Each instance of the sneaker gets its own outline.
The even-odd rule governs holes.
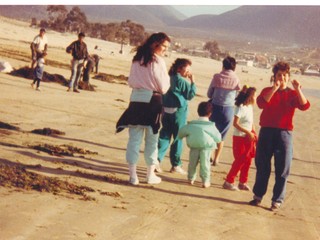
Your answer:
[[[129,181],[130,184],[135,185],[139,185],[139,179],[137,178],[130,178]]]
[[[194,185],[195,180],[189,180],[189,184],[192,185]]]
[[[163,171],[160,166],[160,163],[159,163],[155,165],[155,172],[160,173],[164,172]]]
[[[36,87],[36,91],[40,91],[40,90],[39,86],[37,89]]]
[[[74,89],[73,92],[79,93],[81,92],[76,89]]]
[[[251,188],[245,183],[239,183],[238,185],[238,189],[246,191],[251,191]]]
[[[67,91],[68,93],[71,89],[72,88],[68,87]]]
[[[280,209],[281,205],[281,203],[277,202],[272,202],[270,209],[270,211],[278,211]]]
[[[183,175],[186,175],[187,174],[186,171],[183,170],[181,166],[175,166],[177,167],[172,167],[170,170],[171,173],[179,173]]]
[[[218,166],[219,165],[219,161],[215,160],[213,160],[211,165],[214,166]]]
[[[203,188],[208,188],[212,185],[211,184],[210,182],[206,182],[204,183],[203,184]]]
[[[254,206],[260,206],[261,202],[262,201],[258,199],[254,199],[250,201],[249,204],[249,205]]]
[[[31,83],[31,87],[34,88],[34,83]]]
[[[157,184],[161,183],[161,178],[155,175],[156,174],[151,174],[147,179],[147,183],[150,184]]]
[[[235,185],[230,183],[226,181],[225,181],[223,185],[223,188],[226,189],[234,191],[238,191],[239,190]]]

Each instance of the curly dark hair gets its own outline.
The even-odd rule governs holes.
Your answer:
[[[281,61],[279,62],[277,62],[273,67],[272,71],[274,75],[274,79],[278,71],[284,71],[290,75],[290,66],[287,62]]]
[[[183,58],[177,58],[170,68],[169,73],[170,76],[172,76],[176,74],[177,74],[178,70],[184,67],[192,64],[191,60]]]
[[[155,33],[150,36],[142,45],[133,50],[136,51],[136,55],[134,57],[132,61],[139,61],[143,60],[142,64],[141,65],[147,66],[148,64],[154,60],[154,52],[157,47],[162,44],[166,41],[171,42],[170,38],[164,33],[162,32],[158,32],[160,33]]]
[[[256,88],[254,87],[249,87],[246,85],[244,85],[242,89],[237,96],[235,100],[235,105],[239,107],[241,104],[246,105],[253,104],[254,102],[254,98],[253,98],[256,91]]]

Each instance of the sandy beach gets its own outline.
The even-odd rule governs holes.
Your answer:
[[[223,190],[222,185],[233,161],[231,140],[232,130],[228,134],[219,167],[212,167],[211,187],[207,189],[201,188],[201,181],[199,176],[194,186],[189,185],[186,176],[170,173],[170,162],[167,154],[162,167],[164,172],[158,175],[164,180],[158,185],[149,185],[145,182],[146,170],[142,146],[138,169],[138,174],[141,182],[139,186],[128,185],[128,171],[125,156],[128,134],[127,129],[115,135],[115,125],[123,110],[128,106],[131,89],[121,81],[105,82],[94,79],[92,73],[90,83],[95,86],[96,91],[66,92],[67,87],[53,82],[41,82],[40,92],[31,88],[31,79],[0,72],[0,121],[19,128],[14,130],[0,128],[0,165],[22,167],[27,172],[87,188],[83,195],[64,191],[50,192],[16,187],[0,184],[0,240],[71,240],[75,239],[118,240],[162,239],[241,240],[255,239],[264,240],[272,239],[311,240],[320,239],[320,193],[319,189],[320,153],[319,133],[320,129],[320,77],[294,75],[290,78],[299,80],[308,99],[311,103],[311,108],[305,112],[296,111],[294,122],[294,156],[284,204],[278,213],[269,211],[274,177],[273,172],[261,207],[253,207],[247,204],[252,198],[252,192],[234,191]],[[0,60],[8,61],[15,70],[30,65],[30,43],[38,33],[39,29],[29,27],[29,24],[0,17]],[[197,103],[207,100],[206,93],[213,74],[221,71],[221,62],[210,59],[171,53],[165,60],[168,68],[178,56],[192,59],[192,69],[196,78],[197,96],[190,102],[188,120],[197,119]],[[90,53],[97,44],[101,50],[99,71],[107,74],[128,76],[133,55],[129,46],[124,46],[124,54],[118,54],[121,45],[96,39],[85,38]],[[65,52],[65,47],[78,38],[76,34],[64,34],[48,30],[49,49],[45,71],[51,74],[59,74],[69,79],[71,72],[69,68],[71,56]],[[272,70],[247,67],[245,73],[239,65],[236,71],[242,83],[257,87],[258,92],[268,85]],[[87,150],[68,155],[50,153],[34,148],[44,144],[51,146],[67,146]],[[49,128],[61,131],[64,135],[47,136],[31,133],[33,129]],[[189,150],[185,144],[182,157],[183,167],[187,170]],[[253,162],[249,175],[249,185],[253,186],[256,170]],[[259,117],[261,110],[254,106],[255,127],[259,131]]]

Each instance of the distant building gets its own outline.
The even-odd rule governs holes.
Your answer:
[[[312,76],[320,76],[320,74],[319,67],[313,65],[309,65],[305,70],[303,73],[303,75]]]
[[[237,65],[248,66],[253,67],[253,61],[251,60],[239,59],[241,60],[237,60]]]

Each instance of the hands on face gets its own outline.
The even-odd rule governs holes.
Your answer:
[[[194,75],[190,72],[188,72],[187,77],[187,79],[188,77],[193,84],[195,82],[194,77]]]
[[[300,82],[294,79],[294,80],[291,81],[292,85],[295,90],[297,90],[301,88],[301,86]]]

